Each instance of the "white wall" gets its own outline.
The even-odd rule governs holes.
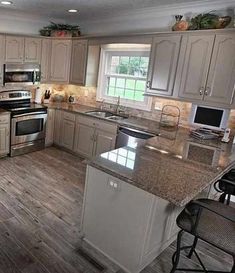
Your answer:
[[[234,16],[235,0],[205,0],[198,2],[190,2],[186,4],[180,4],[168,6],[162,6],[157,8],[134,10],[125,14],[119,14],[115,15],[115,10],[112,15],[112,16],[104,18],[100,20],[89,20],[80,22],[82,33],[93,34],[109,34],[129,32],[159,31],[160,30],[170,30],[175,21],[173,16],[179,14],[185,15],[190,18],[196,14],[203,13],[211,11],[219,11],[219,14],[224,15],[230,14],[230,15]]]

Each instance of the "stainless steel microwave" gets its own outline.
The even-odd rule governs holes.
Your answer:
[[[4,71],[3,78],[3,85],[6,86],[10,86],[29,85],[35,85],[40,83],[41,76],[40,65],[38,64],[4,64],[3,71]]]

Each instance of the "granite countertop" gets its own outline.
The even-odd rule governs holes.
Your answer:
[[[54,103],[56,102],[45,105],[49,108],[56,109],[82,114],[83,114],[89,117],[105,120],[105,121],[118,124],[118,125],[123,126],[139,129],[154,134],[158,134],[159,130],[159,122],[154,121],[152,120],[146,119],[139,117],[131,117],[120,120],[111,120],[101,117],[88,115],[87,112],[92,111],[103,111],[99,109],[91,106],[82,105],[78,104],[60,103]]]
[[[109,174],[157,196],[170,202],[178,206],[183,206],[193,199],[202,191],[215,181],[235,164],[235,148],[232,142],[226,144],[222,143],[218,140],[202,141],[190,138],[188,129],[179,128],[177,132],[170,132],[165,132],[161,131],[159,136],[154,137],[148,140],[145,145],[134,147],[125,147],[105,153],[90,160],[88,164]]]

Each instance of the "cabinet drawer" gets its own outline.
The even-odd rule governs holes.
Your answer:
[[[64,110],[63,117],[65,120],[74,121],[75,123],[75,114],[74,113],[70,113],[65,111]]]
[[[115,134],[117,133],[117,124],[112,123],[97,119],[98,118],[93,118],[87,117],[80,115],[79,114],[78,119],[79,123],[84,124],[88,126],[103,130],[104,131]]]
[[[1,123],[5,124],[10,122],[9,115],[0,115],[0,123]]]

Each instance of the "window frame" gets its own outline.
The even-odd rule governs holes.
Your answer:
[[[116,56],[131,56],[135,56],[150,57],[151,45],[139,44],[111,44],[107,45],[101,45],[100,61],[98,77],[98,82],[96,100],[99,101],[104,101],[115,105],[117,101],[117,97],[111,96],[106,95],[107,81],[108,77],[111,76],[108,72],[107,74],[108,68],[110,66],[111,56],[115,55]],[[148,111],[151,111],[152,101],[151,97],[144,96],[144,102],[122,98],[120,98],[120,105],[127,107]],[[120,78],[132,78],[136,80],[143,80],[143,77],[131,76],[126,75],[119,74],[115,74]],[[144,56],[140,54],[144,52]],[[145,79],[147,83],[147,75]],[[114,78],[116,76],[113,74]]]

